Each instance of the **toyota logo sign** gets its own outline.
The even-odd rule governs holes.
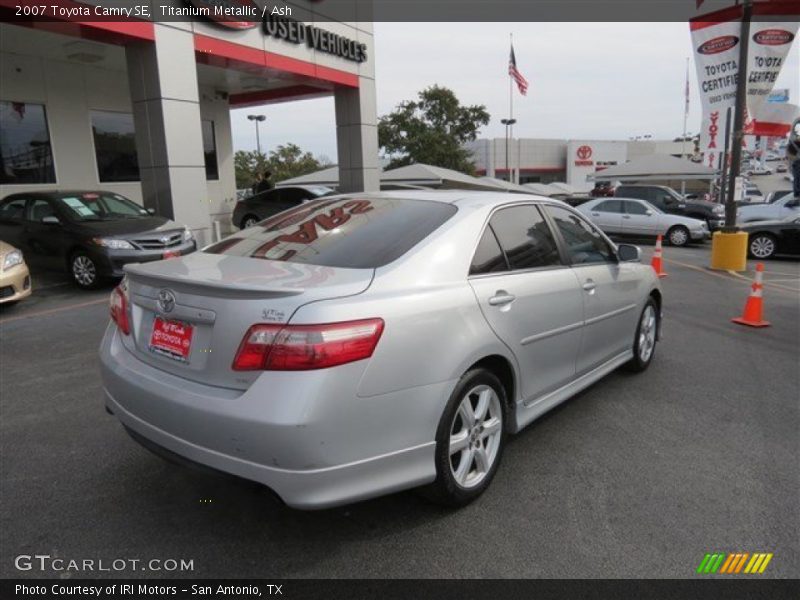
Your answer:
[[[176,303],[176,299],[174,294],[171,290],[165,289],[161,289],[158,294],[157,303],[159,308],[163,313],[167,313],[171,312],[174,308]]]
[[[583,145],[577,148],[577,157],[582,160],[588,160],[592,155],[592,148],[587,145]]]

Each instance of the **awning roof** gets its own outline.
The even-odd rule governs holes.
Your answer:
[[[637,158],[626,163],[613,166],[588,176],[589,181],[624,181],[671,180],[704,180],[713,179],[716,175],[716,171],[704,165],[666,155],[653,154]]]
[[[507,189],[502,186],[452,170],[425,164],[414,164],[382,172],[380,179],[382,183],[390,183],[418,185],[442,189],[461,189],[490,190]],[[324,185],[335,187],[339,186],[339,176],[338,167],[334,166],[312,173],[278,182],[278,186],[297,185]],[[529,191],[519,186],[513,186],[520,189],[514,191]]]

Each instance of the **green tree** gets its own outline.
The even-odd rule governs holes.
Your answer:
[[[476,139],[481,126],[488,124],[490,117],[484,105],[462,106],[451,89],[434,85],[418,93],[418,101],[404,101],[391,113],[380,118],[378,125],[379,144],[390,159],[389,169],[415,163],[424,163],[460,171],[469,174],[474,174],[474,166],[470,152],[463,147],[465,143]]]
[[[234,158],[237,189],[250,187],[255,181],[257,174],[267,171],[271,173],[271,181],[275,183],[288,179],[313,172],[330,165],[330,161],[325,157],[316,158],[309,152],[303,152],[301,148],[295,144],[289,143],[279,146],[265,155],[256,151],[237,151]]]

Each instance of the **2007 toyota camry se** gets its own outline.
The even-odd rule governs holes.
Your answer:
[[[653,269],[640,263],[636,246],[615,245],[575,210],[556,200],[500,193],[401,191],[322,198],[297,207],[183,258],[126,267],[127,276],[111,296],[111,318],[100,351],[107,407],[137,441],[161,455],[200,464],[265,484],[292,507],[321,508],[424,485],[429,495],[450,505],[464,505],[487,489],[499,465],[506,436],[521,429],[549,409],[622,365],[639,372],[650,365],[659,335],[662,296]]]

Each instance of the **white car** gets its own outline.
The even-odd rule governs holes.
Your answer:
[[[780,220],[788,217],[794,215],[800,216],[800,200],[794,197],[790,192],[770,202],[761,204],[742,206],[737,210],[737,223],[745,223],[757,221]]]
[[[663,212],[648,202],[640,199],[618,198],[599,198],[580,205],[576,209],[586,216],[604,232],[613,236],[652,237],[663,235],[669,243],[675,246],[684,246],[693,241],[703,241],[711,236],[706,221]]]
[[[748,170],[747,175],[751,176],[772,175],[774,172],[772,168],[766,167],[757,166]]]

